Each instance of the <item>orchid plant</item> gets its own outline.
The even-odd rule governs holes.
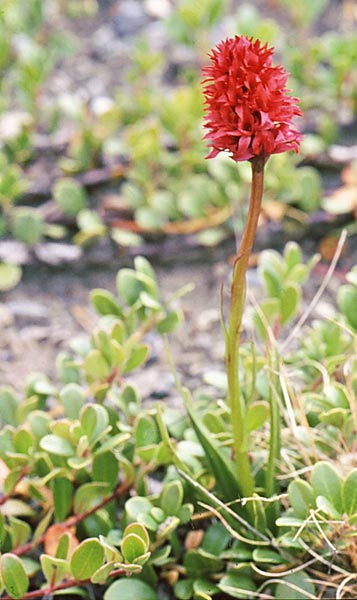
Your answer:
[[[271,155],[291,150],[297,152],[302,137],[294,123],[294,118],[303,115],[297,105],[298,99],[288,95],[286,87],[288,74],[281,65],[273,66],[273,48],[245,36],[236,36],[221,42],[210,54],[211,64],[203,68],[205,101],[207,114],[205,122],[206,134],[211,150],[207,158],[214,158],[221,152],[228,152],[230,157],[236,162],[249,160],[251,164],[252,178],[250,201],[246,224],[234,264],[231,289],[230,310],[227,328],[225,332],[228,391],[237,475],[242,495],[249,498],[253,496],[255,486],[250,466],[246,440],[246,418],[244,401],[240,389],[238,368],[240,336],[246,291],[246,274],[257,228],[262,200],[265,164]],[[268,478],[266,484],[267,492],[272,492],[273,478],[273,465],[279,454],[279,417],[277,404],[271,401],[271,433]]]

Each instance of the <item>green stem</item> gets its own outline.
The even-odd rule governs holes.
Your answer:
[[[237,473],[243,497],[252,497],[255,487],[248,454],[245,423],[245,404],[240,389],[238,368],[239,364],[239,350],[242,318],[246,293],[246,271],[253,246],[260,212],[263,190],[265,157],[257,157],[251,161],[252,171],[252,181],[251,194],[248,215],[240,246],[236,258],[233,272],[231,290],[230,312],[226,337],[226,363],[228,382],[228,393],[232,427],[234,450]],[[248,510],[252,515],[252,504],[248,502]]]
[[[280,458],[281,440],[281,436],[280,411],[278,401],[274,396],[273,389],[277,390],[277,376],[273,374],[273,367],[278,368],[278,362],[273,349],[276,364],[273,365],[270,352],[268,349],[268,362],[271,374],[269,400],[270,408],[270,426],[269,449],[269,453],[266,472],[265,489],[266,497],[270,498],[278,492],[278,488],[276,482],[276,474],[277,462]],[[268,505],[266,511],[270,531],[274,532],[275,528],[275,523],[278,516],[279,503],[273,502]]]

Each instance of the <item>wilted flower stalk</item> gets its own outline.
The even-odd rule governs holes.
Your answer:
[[[211,64],[203,68],[206,117],[204,126],[207,130],[205,138],[209,140],[211,151],[207,158],[214,158],[220,152],[226,152],[235,162],[249,160],[252,168],[252,182],[249,209],[246,224],[236,257],[232,277],[230,311],[226,336],[226,362],[228,382],[228,392],[234,443],[235,460],[242,496],[251,497],[254,492],[254,483],[247,448],[247,434],[245,424],[245,404],[240,390],[238,370],[240,335],[246,288],[246,272],[255,237],[262,200],[265,163],[270,155],[290,150],[298,151],[301,137],[293,122],[294,117],[302,115],[297,105],[298,100],[288,95],[286,85],[288,74],[281,65],[272,66],[273,49],[246,37],[236,36],[222,41],[210,54]],[[271,450],[276,456],[278,442],[271,431]],[[277,416],[271,407],[271,430]]]

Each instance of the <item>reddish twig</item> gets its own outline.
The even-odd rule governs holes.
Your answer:
[[[62,582],[57,585],[25,593],[21,600],[28,600],[36,598],[43,598],[52,594],[59,591],[73,587],[78,586],[82,586],[91,583],[91,579],[81,580],[74,579],[70,579]],[[118,576],[127,574],[127,570],[126,572],[125,569],[116,569],[111,572],[108,577],[112,578]],[[11,596],[2,596],[0,600],[13,600]]]
[[[61,523],[65,527],[74,527],[87,518],[105,506],[129,489],[130,485],[128,482],[124,482],[118,485],[111,495],[105,498],[95,506],[80,514],[70,517]],[[12,550],[11,552],[19,556],[27,553],[31,551],[36,547],[42,544],[45,540],[46,534],[44,533],[34,542],[29,542]]]

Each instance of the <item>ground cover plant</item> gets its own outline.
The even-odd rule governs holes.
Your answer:
[[[355,593],[357,494],[357,471],[355,467],[356,416],[355,411],[356,378],[355,270],[339,293],[339,310],[333,319],[301,324],[292,341],[288,325],[296,320],[301,309],[299,296],[293,292],[309,275],[312,265],[303,262],[300,248],[291,242],[282,256],[272,250],[262,254],[259,270],[267,298],[254,308],[254,344],[248,339],[240,348],[240,391],[245,404],[244,446],[254,481],[254,491],[248,499],[240,494],[241,481],[233,462],[234,433],[224,373],[211,373],[211,393],[190,392],[178,385],[187,410],[143,406],[134,385],[126,382],[127,374],[139,367],[148,355],[144,336],[154,327],[164,335],[180,323],[179,311],[161,300],[152,269],[145,259],[137,258],[135,268],[118,271],[117,297],[101,289],[93,290],[90,301],[99,318],[89,340],[73,340],[72,351],[58,355],[56,383],[40,372],[28,379],[22,396],[9,386],[0,390],[1,433],[0,447],[3,494],[1,501],[1,579],[4,598],[43,598],[65,590],[73,597],[114,598],[135,594],[141,598],[353,598]],[[280,453],[274,442],[274,426],[281,440]]]
[[[355,266],[338,292],[336,314],[327,319],[308,319],[313,308],[303,309],[301,285],[307,281],[319,257],[305,260],[299,245],[290,241],[281,254],[271,249],[260,254],[258,272],[265,297],[251,300],[250,334],[242,336],[247,271],[261,209],[265,171],[271,160],[290,150],[298,150],[302,139],[294,119],[301,115],[297,99],[286,91],[287,72],[273,61],[271,47],[248,36],[227,37],[212,52],[203,72],[206,107],[205,125],[212,163],[226,164],[228,177],[242,160],[250,163],[251,179],[245,174],[245,184],[252,189],[243,233],[233,264],[230,294],[222,292],[222,334],[225,340],[225,367],[209,376],[210,391],[188,390],[176,371],[168,336],[180,325],[179,289],[163,300],[153,268],[145,257],[136,256],[133,267],[118,270],[115,294],[96,287],[89,298],[97,317],[89,337],[73,339],[69,350],[58,355],[55,380],[39,372],[28,378],[21,396],[10,386],[0,388],[0,463],[2,486],[0,525],[2,598],[45,598],[64,594],[76,597],[112,599],[134,595],[141,599],[281,598],[353,598],[356,594],[357,541],[356,394],[357,389],[356,322],[357,279]],[[150,358],[149,335],[153,330],[165,338],[167,356],[182,400],[182,409],[143,405],[135,386],[135,373]],[[70,212],[75,204],[83,212],[85,200],[77,182],[67,180],[57,181],[55,194]],[[185,18],[191,14],[186,6],[169,25],[186,42]],[[317,304],[347,240],[345,231],[340,237],[333,263],[315,298]],[[210,12],[197,12],[197,29],[218,17],[219,5],[211,1]],[[136,157],[137,168],[150,166],[143,155]],[[26,221],[27,236],[37,231],[32,222]],[[220,162],[217,153],[228,154],[227,163]]]

